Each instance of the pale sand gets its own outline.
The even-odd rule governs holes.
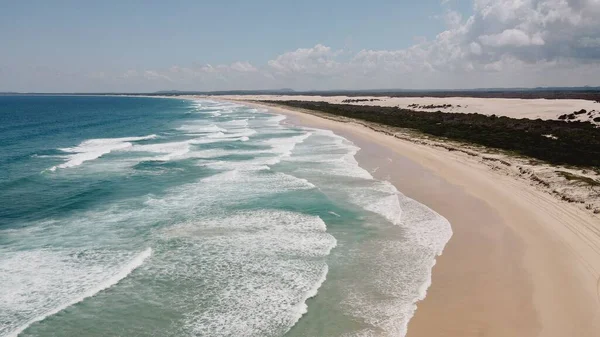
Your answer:
[[[577,115],[576,120],[585,121],[591,121],[595,118],[600,116],[600,103],[588,100],[574,99],[555,100],[545,99],[516,99],[494,98],[452,97],[439,98],[435,97],[382,97],[366,96],[354,97],[342,96],[268,95],[250,95],[242,96],[231,95],[219,97],[237,100],[264,100],[283,101],[288,100],[311,101],[319,101],[337,104],[341,104],[344,100],[373,99],[377,101],[351,102],[346,104],[407,108],[419,111],[437,111],[461,113],[478,113],[488,115],[506,116],[513,118],[520,118],[553,120],[564,114],[569,114],[582,109],[593,113]],[[452,104],[451,108],[441,108],[427,109],[419,107],[430,105],[443,105]],[[418,104],[418,108],[408,107],[412,104]]]
[[[515,336],[600,337],[600,218],[571,205],[558,200],[508,176],[497,174],[485,166],[472,161],[464,154],[416,144],[377,132],[359,125],[334,121],[286,109],[267,107],[273,111],[289,115],[291,123],[332,130],[356,143],[362,149],[357,156],[359,164],[373,173],[377,178],[391,181],[401,192],[428,206],[447,218],[451,222],[454,234],[433,270],[433,283],[425,300],[420,302],[415,316],[409,325],[408,337],[467,336]]]

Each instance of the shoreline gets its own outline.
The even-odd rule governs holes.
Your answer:
[[[591,336],[600,331],[600,248],[600,223],[597,217],[543,193],[522,182],[497,174],[485,166],[465,159],[469,155],[434,148],[393,137],[354,123],[336,121],[284,108],[244,101],[236,101],[244,104],[258,106],[288,116],[290,124],[328,129],[354,142],[361,150],[356,156],[360,166],[372,172],[376,178],[390,181],[400,192],[424,204],[448,219],[452,225],[454,235],[433,267],[432,283],[425,299],[417,303],[417,311],[409,324],[408,337],[446,336]]]
[[[413,144],[424,145],[428,148],[435,148],[443,150],[442,152],[460,152],[469,156],[461,156],[468,161],[483,165],[487,168],[531,186],[537,190],[542,191],[561,201],[565,201],[587,212],[591,212],[597,218],[596,214],[600,214],[600,166],[576,166],[565,164],[559,165],[551,164],[542,160],[538,157],[534,158],[518,153],[522,151],[535,153],[535,139],[527,139],[528,145],[523,147],[515,146],[512,150],[482,145],[476,138],[463,139],[459,137],[446,138],[441,136],[433,136],[429,133],[419,131],[420,127],[414,125],[416,130],[412,128],[410,123],[405,128],[382,124],[376,122],[348,117],[343,113],[330,114],[313,107],[308,107],[289,105],[285,101],[280,104],[276,101],[260,102],[255,101],[252,97],[240,100],[237,96],[232,96],[229,101],[242,101],[293,110],[329,120],[359,125],[378,133],[387,135]],[[567,151],[551,141],[540,148],[547,153],[555,151]],[[578,155],[579,158],[594,158],[594,152],[584,152]],[[484,98],[480,105],[491,105]],[[511,141],[516,135],[510,138],[504,137],[504,141]],[[512,122],[518,124],[520,120],[514,118]],[[552,134],[545,134],[545,138],[552,138]],[[494,128],[488,132],[497,132],[498,128]],[[453,132],[465,132],[462,128]],[[311,101],[298,102],[310,104]],[[576,142],[570,146],[579,146]],[[524,107],[525,111],[530,107]]]

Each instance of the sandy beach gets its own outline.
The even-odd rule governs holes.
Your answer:
[[[600,336],[600,220],[598,216],[537,190],[522,182],[493,171],[463,153],[417,144],[375,131],[359,124],[336,121],[292,110],[270,106],[262,106],[272,111],[287,115],[287,123],[330,130],[349,139],[362,148],[357,155],[358,162],[378,179],[389,180],[404,194],[428,206],[451,221],[454,234],[433,270],[432,284],[425,299],[417,304],[418,310],[409,325],[408,337],[455,336]]]

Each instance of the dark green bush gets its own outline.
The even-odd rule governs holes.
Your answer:
[[[416,130],[427,134],[486,146],[499,149],[511,151],[555,164],[562,164],[600,167],[600,128],[595,127],[592,123],[575,121],[570,122],[545,120],[516,119],[502,116],[489,116],[471,113],[467,114],[461,113],[426,112],[390,107],[363,106],[342,104],[331,104],[322,102],[284,101],[265,102],[324,112],[332,115],[348,117],[391,126]]]

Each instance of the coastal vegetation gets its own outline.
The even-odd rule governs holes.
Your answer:
[[[466,113],[425,112],[393,107],[364,106],[344,104],[332,104],[324,102],[289,101],[261,101],[267,103],[320,112],[335,116],[347,117],[394,127],[416,130],[429,135],[467,142],[508,151],[542,160],[554,164],[572,165],[583,167],[600,167],[600,129],[590,122],[518,119],[501,116]]]
[[[557,171],[557,173],[558,173],[566,179],[570,181],[579,181],[591,186],[600,186],[600,182],[592,178],[580,175],[574,174],[570,172],[562,171]]]
[[[380,101],[380,99],[346,99],[341,102],[343,103],[350,103],[367,102]]]
[[[600,117],[595,117],[596,114],[600,113],[600,111],[593,110],[589,111],[585,110],[586,109],[582,109],[569,114],[564,114],[559,116],[558,119],[561,120],[572,120],[577,119],[577,116],[587,114],[588,118],[596,122],[600,121]]]
[[[420,109],[446,109],[451,108],[454,106],[451,104],[445,104],[437,105],[433,104],[425,105],[421,105],[415,103],[408,105],[409,108]],[[461,105],[457,105],[457,107],[461,107]]]

